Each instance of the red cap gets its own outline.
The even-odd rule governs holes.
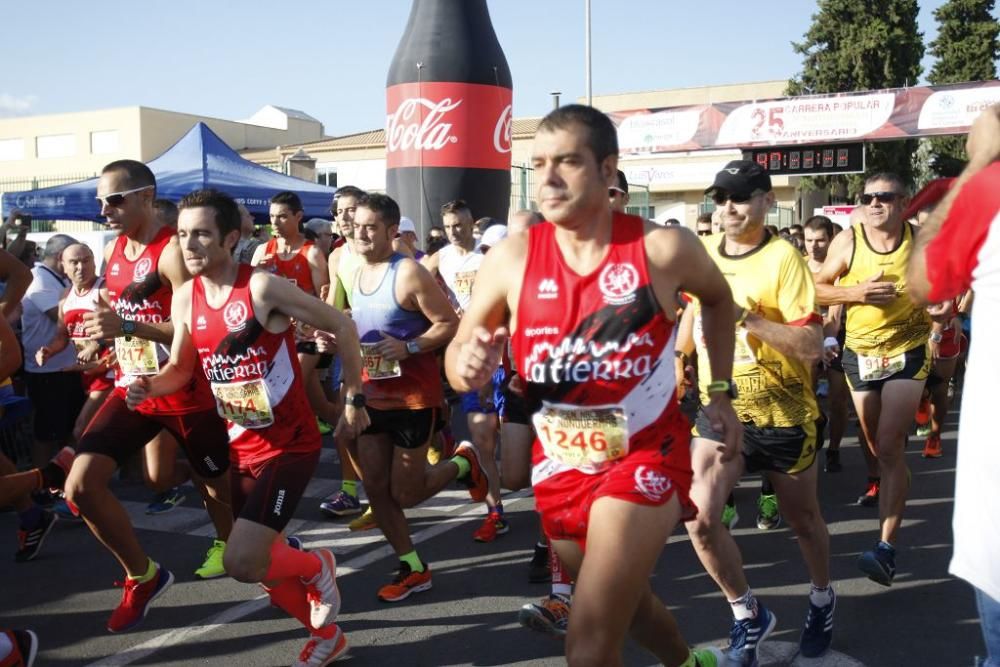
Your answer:
[[[931,181],[920,190],[911,200],[909,205],[902,215],[902,220],[908,220],[915,217],[922,210],[926,208],[935,206],[947,193],[951,188],[955,178],[949,177],[935,179]]]

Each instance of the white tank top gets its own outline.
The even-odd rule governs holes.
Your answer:
[[[455,308],[462,311],[466,310],[470,301],[473,283],[484,257],[478,250],[461,255],[457,247],[453,245],[447,245],[439,251],[439,263],[438,270],[447,287],[447,291],[449,299]]]

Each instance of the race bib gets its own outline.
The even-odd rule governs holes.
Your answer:
[[[386,360],[381,354],[377,352],[375,343],[361,343],[361,347],[364,364],[369,380],[376,380],[390,378],[400,377],[401,373],[400,365],[398,360]]]
[[[211,389],[216,399],[218,414],[224,419],[244,428],[251,429],[259,429],[271,426],[274,422],[272,409],[263,379],[256,379],[249,381],[230,383],[211,383]]]
[[[876,381],[885,379],[903,370],[906,362],[905,353],[900,354],[892,357],[858,355],[859,376],[862,381]]]
[[[753,350],[748,340],[749,333],[744,327],[738,327],[735,334],[734,356],[733,365],[746,364],[755,364],[757,360]]]
[[[117,337],[115,341],[115,348],[119,366],[123,375],[132,376],[155,375],[159,371],[159,366],[156,345],[153,341],[132,337]]]
[[[571,467],[587,471],[599,471],[610,462],[628,455],[629,437],[626,413],[621,405],[590,406],[584,407],[553,404],[546,404],[533,417],[533,424],[546,456],[550,459]]]
[[[476,271],[469,271],[465,272],[457,272],[454,279],[453,290],[456,295],[463,297],[471,295],[472,288],[476,275]]]

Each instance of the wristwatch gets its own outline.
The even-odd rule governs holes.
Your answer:
[[[735,382],[731,379],[726,380],[721,380],[710,382],[706,389],[706,393],[710,394],[717,393],[724,393],[732,399],[735,399],[739,396]]]
[[[421,351],[419,344],[417,340],[411,340],[406,342],[406,349],[409,355],[414,355],[419,354]]]
[[[348,397],[347,400],[349,404],[356,408],[362,408],[366,407],[366,398],[364,394],[360,393],[357,393],[353,395]]]
[[[137,328],[137,324],[135,321],[127,319],[123,319],[121,326],[122,333],[127,337],[134,336],[136,332]]]
[[[929,335],[929,340],[933,343],[938,343],[942,342],[943,338],[943,333],[936,331],[931,331]]]

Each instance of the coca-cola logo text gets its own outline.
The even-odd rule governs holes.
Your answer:
[[[394,114],[387,116],[387,145],[389,151],[408,150],[412,149],[433,151],[443,149],[447,144],[457,142],[459,138],[451,134],[453,125],[444,120],[446,115],[463,104],[461,99],[454,101],[448,97],[436,102],[425,98],[408,98],[401,103]],[[427,110],[421,121],[417,112],[422,108]]]
[[[497,152],[504,153],[510,153],[512,144],[512,105],[507,105],[498,118],[494,131],[493,138],[494,147]]]

